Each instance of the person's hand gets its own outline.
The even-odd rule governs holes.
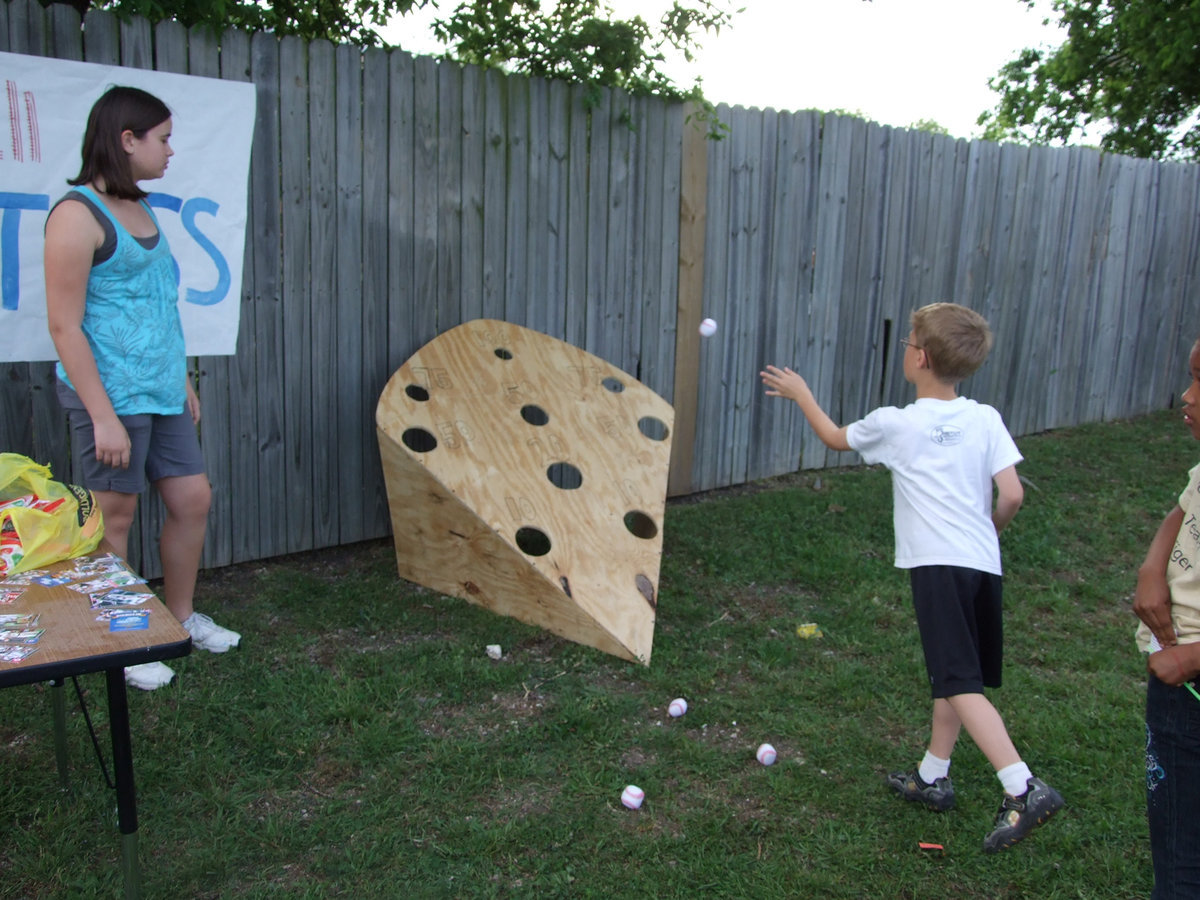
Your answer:
[[[1165,684],[1179,686],[1195,677],[1199,671],[1196,660],[1195,645],[1174,646],[1149,654],[1147,661],[1147,670]]]
[[[788,367],[780,369],[772,365],[768,365],[760,374],[763,384],[768,388],[765,392],[767,396],[785,397],[799,403],[812,399],[811,390],[804,379]]]
[[[99,422],[93,421],[93,431],[95,442],[95,454],[98,461],[109,467],[125,469],[130,466],[131,442],[127,431],[119,418],[113,417]]]
[[[196,394],[190,379],[186,380],[186,408],[192,419],[194,424],[199,424],[201,417],[200,402],[197,394]]]
[[[1154,573],[1140,572],[1134,597],[1133,610],[1140,620],[1145,623],[1154,635],[1163,649],[1176,645],[1176,637],[1171,614],[1171,598],[1165,575]]]

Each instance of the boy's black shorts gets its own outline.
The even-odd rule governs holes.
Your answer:
[[[924,566],[911,569],[910,574],[915,609],[933,698],[944,698],[966,693],[983,693],[984,687],[999,687],[1001,683],[1002,655],[1002,577],[970,568],[950,566]]]

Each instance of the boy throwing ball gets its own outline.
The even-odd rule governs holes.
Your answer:
[[[917,401],[903,408],[883,407],[841,428],[820,407],[804,379],[792,370],[768,365],[760,374],[768,395],[794,400],[823,444],[836,451],[856,450],[868,464],[883,464],[892,472],[896,567],[909,570],[915,610],[933,696],[932,735],[923,759],[915,770],[889,774],[888,785],[903,797],[941,812],[954,807],[954,790],[949,775],[950,757],[963,727],[995,768],[1005,792],[993,830],[984,838],[984,851],[995,852],[1011,847],[1063,807],[1061,795],[1032,773],[1015,748],[998,712],[984,694],[984,687],[1000,687],[1002,660],[1002,572],[998,535],[1022,506],[1023,488],[1014,467],[1022,458],[996,409],[957,395],[957,385],[982,365],[993,343],[986,319],[970,309],[951,303],[934,303],[914,311],[910,336],[904,340],[903,376],[916,387]]]

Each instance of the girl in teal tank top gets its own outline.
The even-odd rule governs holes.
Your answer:
[[[186,360],[172,255],[149,205],[139,200],[157,232],[150,238],[135,238],[108,209],[92,188],[82,184],[62,199],[81,197],[92,201],[86,204],[94,217],[105,217],[100,226],[110,228],[116,240],[110,256],[92,264],[87,284],[82,329],[92,351],[101,380],[117,415],[148,413],[170,415],[182,412],[187,400]],[[57,366],[58,377],[74,390],[74,386],[61,361]]]
[[[128,557],[128,538],[140,494],[148,478],[162,496],[167,513],[160,539],[164,602],[192,636],[193,646],[221,653],[237,645],[241,636],[194,611],[193,598],[212,496],[197,435],[201,405],[187,374],[174,265],[166,240],[137,182],[163,177],[170,158],[171,111],[158,98],[137,88],[113,87],[91,109],[84,137],[81,174],[68,182],[76,187],[53,208],[46,222],[44,254],[48,324],[59,358],[60,393],[71,424],[76,480],[92,490],[104,517],[105,536],[119,556]],[[173,675],[168,666],[158,662],[126,668],[126,682],[147,691],[167,684]]]

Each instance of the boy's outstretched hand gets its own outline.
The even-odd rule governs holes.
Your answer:
[[[772,365],[768,365],[760,374],[763,383],[766,387],[766,395],[788,398],[804,406],[805,402],[812,400],[812,392],[803,378],[788,367],[781,369]]]
[[[765,395],[788,398],[796,402],[820,440],[829,448],[838,451],[846,451],[851,449],[847,441],[846,427],[840,427],[833,422],[816,401],[806,381],[798,374],[786,366],[782,369],[768,364],[760,374],[763,383],[766,387]]]

